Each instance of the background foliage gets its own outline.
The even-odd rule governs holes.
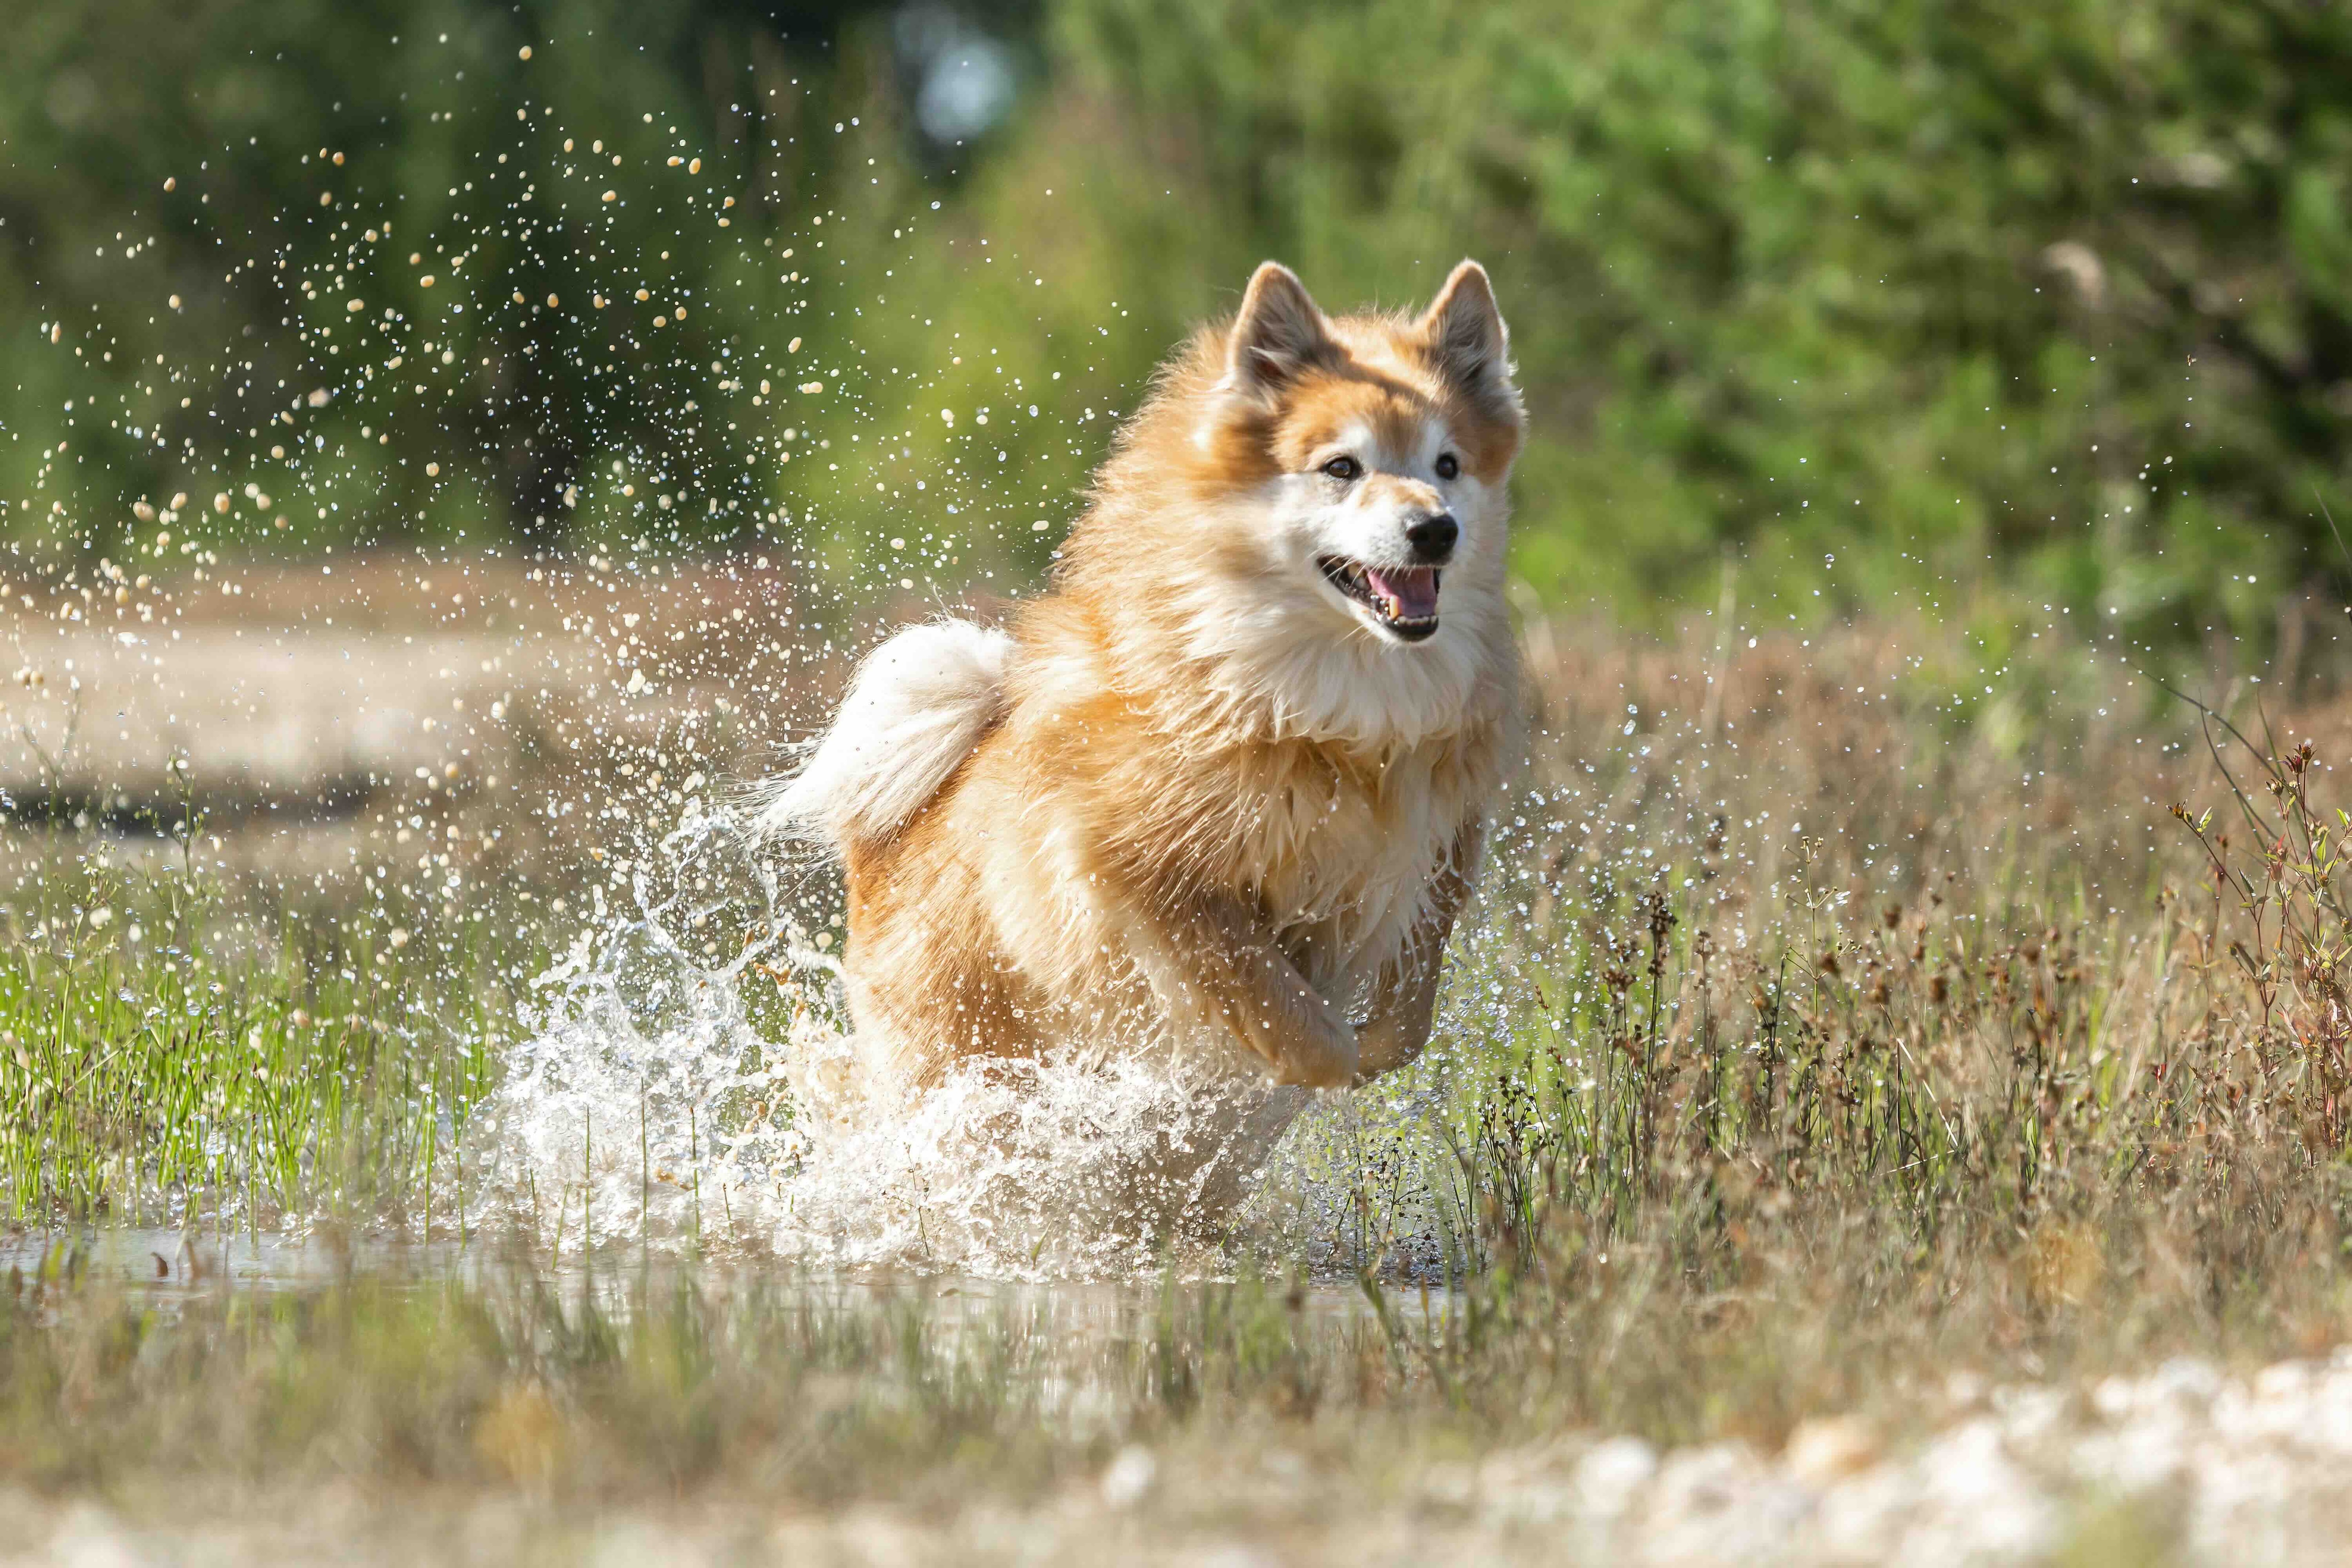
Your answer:
[[[138,497],[244,497],[206,525],[244,551],[420,539],[690,545],[774,536],[833,591],[1025,584],[1042,567],[1118,415],[1185,323],[1228,305],[1260,256],[1290,259],[1329,305],[1415,302],[1463,253],[1490,262],[1512,319],[1537,433],[1521,474],[1520,572],[1540,595],[1632,615],[1714,595],[1722,550],[1795,609],[1912,595],[1939,605],[2001,582],[2139,636],[2268,627],[2281,591],[2345,569],[2321,510],[2344,513],[2352,387],[2352,13],[2286,0],[1995,3],[1668,0],[1431,5],[1417,0],[1043,0],[1035,7],[450,0],[53,0],[14,20],[0,85],[0,474],[14,537],[109,548]]]

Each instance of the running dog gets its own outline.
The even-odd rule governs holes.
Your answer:
[[[1199,1053],[1284,1086],[1357,1084],[1414,1059],[1431,1031],[1443,951],[1471,888],[1486,818],[1517,741],[1518,660],[1504,607],[1507,482],[1523,432],[1506,329],[1484,268],[1465,260],[1423,313],[1325,316],[1295,274],[1272,261],[1255,270],[1234,320],[1201,329],[1166,365],[1100,470],[1048,591],[1021,606],[1005,630],[950,618],[898,631],[861,664],[832,724],[796,774],[768,785],[757,810],[768,832],[823,842],[844,862],[848,899],[845,980],[865,1075],[917,1089],[976,1058],[1042,1059],[1061,1051]]]

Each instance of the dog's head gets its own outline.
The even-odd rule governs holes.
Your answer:
[[[1217,666],[1213,680],[1230,694],[1263,696],[1288,727],[1374,742],[1445,730],[1508,647],[1503,604],[1508,474],[1520,445],[1521,412],[1508,362],[1507,331],[1484,268],[1463,261],[1423,313],[1326,317],[1293,272],[1270,261],[1257,268],[1231,325],[1205,329],[1171,367],[1101,477],[1097,520],[1071,542],[1077,575],[1124,574],[1131,588],[1138,552],[1150,552],[1156,580],[1137,616],[1178,639],[1182,654]]]
[[[1318,584],[1333,631],[1358,626],[1396,645],[1423,644],[1438,634],[1447,614],[1447,577],[1482,584],[1501,563],[1507,475],[1519,446],[1520,408],[1509,377],[1507,331],[1483,268],[1468,260],[1456,268],[1433,304],[1417,318],[1326,318],[1293,272],[1271,261],[1257,268],[1223,343],[1223,367],[1197,436],[1214,466],[1262,511],[1264,546]]]

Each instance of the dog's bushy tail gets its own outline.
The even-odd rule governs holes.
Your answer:
[[[820,840],[837,851],[888,837],[933,797],[1005,710],[1004,667],[1012,641],[1004,632],[950,619],[908,628],[890,637],[861,662],[832,724],[796,773],[762,788],[755,799],[756,824],[771,837]]]

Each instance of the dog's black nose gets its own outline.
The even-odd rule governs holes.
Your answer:
[[[1404,533],[1418,561],[1441,565],[1450,555],[1459,536],[1458,523],[1449,513],[1437,513],[1422,519],[1407,527]]]

